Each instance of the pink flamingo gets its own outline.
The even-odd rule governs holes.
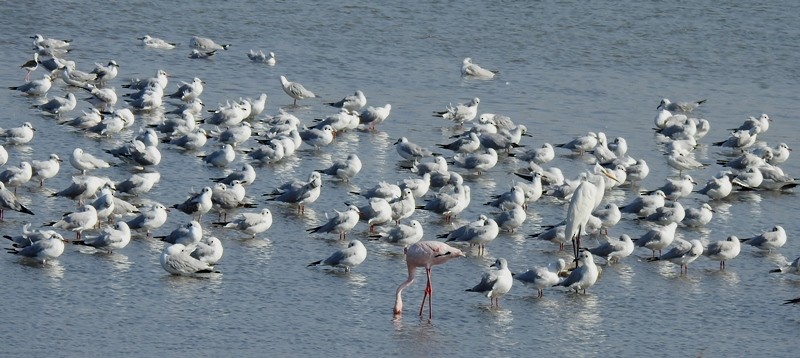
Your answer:
[[[394,308],[394,315],[399,317],[402,313],[402,291],[414,281],[416,268],[421,267],[425,267],[427,278],[427,283],[419,313],[421,317],[426,299],[428,299],[429,307],[429,319],[432,319],[432,297],[431,274],[432,266],[444,263],[450,260],[465,255],[458,249],[450,246],[442,242],[434,241],[421,241],[409,246],[405,249],[408,277],[397,289],[396,294],[396,300]]]

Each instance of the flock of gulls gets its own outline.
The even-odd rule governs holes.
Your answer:
[[[431,267],[468,255],[482,255],[501,232],[522,232],[530,207],[546,196],[567,206],[563,220],[526,235],[533,240],[547,240],[562,249],[571,248],[574,261],[561,260],[513,274],[508,261],[500,257],[469,291],[483,294],[496,306],[516,281],[537,290],[538,298],[553,285],[584,293],[598,282],[602,269],[595,261],[601,257],[608,266],[625,259],[638,248],[648,249],[649,261],[669,261],[679,266],[681,275],[688,275],[688,266],[702,256],[718,262],[721,271],[746,245],[762,250],[779,250],[788,237],[780,224],[747,238],[732,236],[713,242],[681,239],[676,232],[704,226],[713,220],[715,204],[746,190],[788,191],[799,183],[778,167],[790,157],[791,148],[783,142],[771,147],[765,142],[772,120],[767,114],[749,117],[726,138],[709,144],[725,152],[717,163],[700,163],[693,155],[711,124],[691,113],[706,101],[682,102],[662,100],[655,111],[654,128],[667,163],[677,176],[665,179],[661,187],[642,191],[639,184],[649,173],[648,162],[630,156],[624,137],[608,138],[604,132],[590,132],[567,141],[534,146],[525,140],[527,128],[504,115],[479,112],[480,98],[468,102],[434,111],[432,115],[452,122],[459,134],[431,150],[399,135],[394,145],[409,178],[398,181],[388,179],[351,195],[355,199],[318,226],[306,228],[308,234],[336,236],[348,246],[308,265],[325,265],[349,271],[366,260],[368,248],[376,240],[402,247],[409,274],[396,290],[395,315],[402,315],[402,292],[414,281],[417,268],[425,268],[427,281],[419,312],[422,316],[426,300],[432,317]],[[0,220],[7,210],[32,215],[38,208],[21,204],[19,187],[40,186],[57,175],[72,175],[72,185],[45,193],[76,202],[78,209],[57,220],[42,222],[39,229],[25,223],[20,234],[3,236],[12,242],[7,252],[45,263],[65,253],[65,244],[90,246],[101,252],[125,249],[133,235],[166,242],[159,261],[169,274],[194,276],[218,273],[214,266],[223,257],[223,239],[205,234],[201,223],[221,226],[254,237],[272,227],[272,211],[259,205],[291,205],[299,216],[322,195],[323,180],[350,182],[363,169],[358,153],[350,153],[330,166],[307,174],[307,180],[293,179],[269,192],[247,195],[247,188],[258,180],[255,166],[273,165],[305,151],[318,151],[334,142],[345,131],[373,132],[391,114],[392,105],[368,106],[365,92],[358,90],[336,102],[326,102],[332,113],[321,120],[302,119],[280,108],[276,114],[266,115],[267,93],[255,98],[231,100],[215,109],[206,108],[201,99],[205,83],[199,76],[171,88],[167,70],[154,68],[154,77],[123,82],[120,95],[115,86],[121,66],[113,59],[84,73],[69,57],[72,41],[33,36],[33,58],[20,67],[26,72],[23,84],[9,88],[35,103],[32,110],[50,117],[54,124],[70,128],[101,141],[134,132],[134,139],[101,155],[80,147],[63,148],[75,173],[59,169],[63,159],[55,152],[45,159],[8,166],[0,172]],[[230,174],[212,180],[179,203],[161,203],[147,196],[160,179],[161,150],[177,150],[187,155],[202,153],[202,162]],[[494,169],[503,156],[522,163],[510,188],[484,203],[471,203],[470,180]],[[6,147],[27,145],[37,132],[28,121],[16,127],[0,129],[0,166],[10,161]],[[206,59],[231,47],[197,35],[189,41],[191,59]],[[419,209],[436,214],[450,231],[437,236],[440,240],[423,240],[426,221],[413,216]],[[298,102],[319,97],[301,84],[280,76],[280,85],[296,106]],[[482,68],[466,57],[460,71],[467,80],[493,80],[498,72]],[[650,230],[643,235],[610,237],[608,233],[622,219],[636,221]],[[571,178],[551,163],[559,157],[591,164]],[[163,236],[153,236],[175,210],[186,214],[186,223]],[[485,214],[458,227],[452,221],[470,205],[485,205]],[[139,39],[143,47],[163,51],[175,49],[178,44],[146,35]],[[604,199],[605,192],[620,186],[634,195],[622,206]],[[247,56],[251,61],[276,66],[275,53],[250,50]],[[113,179],[99,174],[113,165],[128,168],[131,177]],[[711,178],[692,178],[692,171],[711,165],[719,166],[719,173]],[[347,237],[361,221],[368,226],[367,243]],[[708,198],[700,207],[684,207],[680,199],[692,195]],[[800,258],[772,271],[800,274]],[[602,245],[587,248],[585,237],[602,238]],[[80,100],[90,104],[81,114],[73,113]],[[100,159],[108,153],[118,159],[114,163]],[[85,100],[74,95],[85,89]],[[52,95],[58,88],[67,94]]]

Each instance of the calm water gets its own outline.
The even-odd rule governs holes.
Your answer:
[[[318,100],[305,101],[296,109],[278,85],[281,73],[332,101],[362,88],[371,105],[393,104],[392,114],[377,133],[347,133],[319,152],[303,150],[285,163],[257,168],[258,180],[247,191],[254,199],[292,178],[302,178],[353,151],[364,160],[364,169],[349,185],[326,180],[321,198],[298,217],[292,207],[266,203],[276,217],[273,227],[255,240],[211,227],[209,214],[202,224],[226,246],[218,277],[203,279],[170,276],[158,264],[162,243],[139,236],[126,248],[110,255],[69,247],[61,258],[44,266],[7,255],[0,262],[6,342],[2,355],[13,356],[266,356],[551,356],[686,356],[795,355],[800,308],[781,305],[781,300],[800,295],[800,279],[766,274],[777,263],[800,255],[795,193],[746,193],[713,205],[718,212],[706,229],[679,228],[680,237],[720,240],[732,233],[746,238],[780,223],[791,238],[780,251],[764,255],[749,246],[720,273],[716,262],[703,258],[692,264],[688,277],[678,276],[677,266],[644,262],[650,251],[638,250],[621,264],[606,268],[599,282],[585,296],[549,289],[542,300],[522,285],[515,286],[496,309],[488,309],[486,298],[465,292],[497,256],[507,258],[514,272],[569,256],[552,244],[524,238],[544,225],[563,219],[567,205],[546,198],[529,207],[528,220],[518,234],[501,234],[480,258],[473,254],[434,269],[434,321],[419,320],[414,311],[425,283],[415,282],[405,293],[407,306],[402,320],[391,319],[395,287],[405,279],[406,268],[398,248],[369,241],[367,261],[349,274],[304,266],[343,246],[334,236],[310,237],[302,230],[325,221],[325,213],[344,209],[343,201],[360,200],[346,192],[371,187],[379,180],[397,181],[412,175],[397,165],[399,158],[391,144],[401,135],[430,148],[454,133],[448,122],[430,117],[432,111],[480,96],[480,112],[502,113],[527,126],[533,136],[522,141],[529,146],[562,142],[591,130],[627,138],[632,156],[647,159],[652,171],[642,187],[655,188],[674,172],[667,166],[651,131],[655,107],[663,96],[676,100],[709,99],[696,113],[713,123],[696,157],[710,164],[724,155],[706,144],[727,138],[726,128],[737,126],[748,116],[768,113],[775,121],[762,140],[799,148],[797,127],[799,32],[796,27],[799,4],[790,0],[763,5],[721,5],[711,1],[644,2],[502,1],[487,7],[481,2],[402,2],[391,5],[366,5],[361,2],[196,1],[189,5],[165,5],[150,1],[115,2],[97,7],[74,1],[7,2],[0,16],[0,81],[6,86],[21,84],[24,72],[17,67],[29,57],[32,34],[74,39],[70,56],[82,71],[113,58],[122,66],[115,87],[134,77],[150,77],[159,67],[172,74],[171,85],[198,76],[207,83],[202,99],[212,108],[225,100],[268,93],[267,115],[286,107],[307,123],[333,112]],[[6,90],[0,98],[2,128],[30,121],[38,130],[30,146],[8,148],[11,165],[57,153],[64,159],[78,146],[98,154],[131,138],[131,133],[100,140],[86,137],[29,108],[35,101]],[[146,197],[172,206],[226,171],[202,166],[202,160],[164,145],[160,184]],[[27,219],[39,226],[75,208],[73,202],[47,195],[68,185],[74,171],[66,162],[61,173],[42,188],[27,186],[19,194],[38,215],[7,214],[1,233],[16,234]],[[472,204],[459,218],[458,225],[490,211],[480,203],[510,187],[509,172],[526,165],[504,157],[490,173],[466,179],[472,188]],[[210,61],[187,59],[190,36],[203,35],[234,46]],[[458,74],[462,58],[502,71],[494,82],[463,81]],[[135,38],[146,34],[182,43],[177,50],[161,51],[140,48]],[[252,64],[245,55],[250,48],[276,52],[279,64],[273,68]],[[417,212],[429,239],[452,228],[437,216]],[[584,167],[584,163],[561,156],[552,162],[572,178]],[[638,237],[647,227],[625,219],[610,232]],[[178,211],[155,234],[164,234],[191,219]],[[627,189],[608,192],[606,200],[625,204],[636,194]],[[120,181],[132,174],[123,164],[99,173]],[[702,184],[721,168],[716,165],[690,173]],[[695,195],[683,200],[685,206],[698,207],[706,198]],[[782,166],[789,174],[800,172],[795,157]],[[50,92],[51,97],[70,91],[59,81]],[[359,224],[352,236],[364,239],[366,226]],[[84,101],[70,117],[89,107]]]

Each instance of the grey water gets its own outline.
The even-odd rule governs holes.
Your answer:
[[[11,255],[0,256],[0,316],[4,320],[2,356],[540,356],[795,356],[800,307],[782,305],[782,300],[800,296],[800,278],[769,274],[769,270],[800,255],[795,192],[747,192],[711,204],[718,213],[704,229],[678,228],[680,238],[716,241],[731,235],[749,237],[781,224],[790,237],[783,248],[767,254],[748,246],[720,272],[716,261],[700,257],[683,277],[674,264],[645,262],[650,250],[640,249],[617,265],[605,266],[598,283],[583,296],[556,287],[537,300],[535,291],[518,284],[492,309],[486,298],[464,290],[473,286],[496,257],[506,257],[514,273],[570,255],[555,245],[526,237],[565,218],[566,203],[544,198],[528,207],[528,221],[515,234],[502,233],[480,257],[474,252],[433,269],[433,320],[416,317],[424,286],[424,273],[405,291],[406,309],[400,320],[392,317],[395,289],[407,276],[401,248],[367,240],[367,225],[359,224],[349,237],[364,240],[369,253],[365,262],[348,273],[305,265],[345,246],[333,235],[309,235],[303,230],[320,224],[346,201],[365,201],[347,192],[368,189],[383,179],[392,183],[414,175],[401,167],[392,143],[402,135],[429,149],[460,130],[431,112],[480,96],[479,113],[501,113],[528,127],[525,147],[564,142],[590,131],[627,138],[630,156],[647,160],[652,171],[640,187],[652,190],[678,174],[668,166],[652,131],[656,105],[665,97],[674,101],[708,99],[694,114],[710,121],[712,128],[695,155],[709,167],[689,172],[700,185],[721,169],[716,160],[730,157],[709,143],[722,140],[747,117],[767,113],[775,122],[759,139],[773,146],[782,141],[799,149],[797,123],[800,38],[798,2],[638,1],[412,1],[387,3],[354,1],[199,1],[174,3],[151,1],[90,2],[66,1],[5,2],[0,17],[0,81],[5,87],[22,84],[24,73],[18,66],[31,57],[32,35],[73,39],[70,58],[84,71],[113,59],[120,65],[119,77],[109,83],[121,95],[127,79],[150,77],[160,68],[171,74],[169,89],[196,76],[207,82],[202,98],[210,110],[227,101],[268,93],[267,115],[284,108],[307,124],[335,111],[323,101],[335,101],[361,88],[372,105],[393,104],[391,116],[374,132],[348,132],[317,152],[306,146],[292,160],[257,168],[257,179],[247,194],[274,213],[274,225],[255,240],[211,225],[217,215],[203,216],[204,229],[223,240],[225,251],[216,275],[204,278],[170,276],[157,262],[164,244],[138,233],[129,246],[110,255],[70,245],[62,256],[43,265]],[[137,127],[110,138],[95,138],[56,123],[30,106],[38,101],[4,89],[0,93],[0,128],[13,127],[29,120],[37,130],[31,144],[8,148],[9,166],[57,153],[65,160],[77,146],[118,164],[95,173],[120,181],[133,170],[105,152],[132,138]],[[231,170],[206,167],[197,156],[162,143],[161,181],[145,198],[172,206]],[[265,202],[261,195],[294,178],[301,179],[350,153],[358,153],[365,167],[349,184],[324,178],[322,196],[298,216],[293,206]],[[465,177],[472,190],[472,204],[450,225],[437,215],[419,211],[412,217],[422,222],[428,240],[492,210],[481,204],[512,186],[511,173],[528,165],[502,155],[499,165],[482,175]],[[65,161],[59,174],[41,189],[30,183],[17,194],[37,215],[7,212],[0,228],[3,235],[16,235],[26,221],[39,226],[77,208],[73,201],[48,195],[68,186],[75,170]],[[208,60],[189,60],[189,38],[195,34],[233,45]],[[464,56],[501,73],[492,81],[462,80],[459,69]],[[279,75],[301,83],[322,97],[294,105],[280,88]],[[559,151],[552,164],[573,178],[588,165]],[[174,51],[141,48],[136,38],[146,34],[180,43]],[[649,228],[625,217],[609,234],[640,236]],[[276,52],[275,67],[250,62],[245,54],[252,48]],[[622,205],[637,196],[631,188],[608,191],[605,200]],[[192,218],[173,210],[166,224],[154,232],[163,235]],[[72,91],[84,99],[88,94],[56,81],[49,97]],[[708,199],[696,193],[682,200],[685,207],[697,207]],[[797,157],[781,165],[790,176],[800,173]],[[91,106],[82,100],[70,118]],[[248,160],[239,153],[236,164]]]

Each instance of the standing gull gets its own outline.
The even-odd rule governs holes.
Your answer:
[[[675,239],[675,246],[671,249],[658,257],[648,258],[648,261],[666,260],[680,265],[681,274],[688,274],[688,264],[694,261],[703,254],[703,248],[702,244],[699,240],[694,239],[689,242],[681,239]]]
[[[254,238],[258,234],[265,231],[271,227],[273,219],[270,210],[266,208],[257,213],[242,213],[236,216],[231,222],[228,223],[223,227],[237,230],[250,235]]]
[[[574,289],[576,293],[581,289],[585,295],[587,289],[594,285],[596,283],[599,273],[594,261],[591,253],[587,251],[580,251],[578,258],[578,262],[579,266],[573,270],[567,278],[555,285]]]
[[[0,221],[4,220],[4,210],[11,210],[33,215],[35,214],[19,202],[14,194],[10,191],[6,189],[4,184],[0,181]]]
[[[704,250],[703,254],[713,260],[716,260],[720,262],[719,266],[720,270],[724,270],[726,265],[726,261],[733,259],[740,253],[741,246],[740,241],[736,236],[730,236],[726,239],[712,243]]]
[[[342,240],[346,239],[347,232],[353,229],[357,224],[359,220],[359,208],[353,205],[348,205],[348,210],[341,212],[334,210],[336,214],[328,220],[325,224],[305,230],[310,233],[335,233],[339,234],[339,239]]]
[[[358,240],[351,240],[346,248],[335,252],[325,259],[310,263],[308,266],[315,266],[320,264],[335,267],[344,267],[345,272],[349,272],[351,268],[359,265],[366,259],[367,251],[364,245]]]
[[[557,284],[560,280],[559,274],[566,268],[566,262],[560,258],[556,261],[551,263],[546,266],[536,267],[523,273],[514,275],[514,278],[518,280],[527,286],[532,287],[537,289],[537,298],[543,297],[543,290]]]
[[[588,249],[591,254],[605,258],[609,264],[611,263],[618,262],[623,258],[631,255],[634,250],[634,243],[628,234],[623,234],[617,239],[613,239],[608,236],[606,242],[594,248]]]
[[[465,291],[484,293],[490,300],[490,307],[492,304],[492,299],[494,299],[493,305],[499,307],[499,298],[509,292],[513,284],[513,278],[511,272],[509,271],[506,259],[502,258],[499,258],[490,266],[499,268],[495,271],[486,272],[482,277],[481,281],[475,286]]]
[[[417,243],[422,239],[424,231],[419,221],[415,220],[411,220],[408,225],[400,224],[388,230],[383,230],[376,234],[370,235],[370,238],[377,239],[382,239],[391,244],[392,244],[404,247]]]
[[[280,78],[282,88],[286,94],[294,99],[293,105],[297,106],[297,100],[319,97],[312,92],[306,89],[302,84],[295,82],[291,82],[287,80],[285,76],[281,75]]]

